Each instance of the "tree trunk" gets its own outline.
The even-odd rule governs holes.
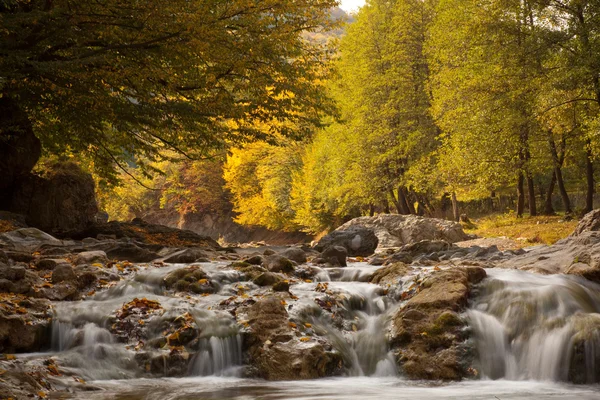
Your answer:
[[[453,218],[455,222],[459,222],[460,220],[460,212],[457,199],[456,194],[455,192],[452,192],[452,204],[453,214]]]
[[[572,213],[572,211],[569,197],[565,187],[561,167],[555,167],[555,175],[557,184],[562,200],[566,215]]]
[[[374,204],[370,203],[372,204],[369,204],[369,216],[372,217],[375,215],[375,208]]]
[[[408,206],[408,201],[406,197],[406,192],[404,187],[399,185],[398,190],[398,198],[399,206],[400,206],[402,210],[401,214],[406,215],[407,215],[411,214],[410,210]]]
[[[410,194],[406,188],[407,187],[402,186],[402,190],[406,204],[407,209],[409,214],[411,214],[415,215],[416,211],[413,202],[409,199],[411,198]]]
[[[556,174],[553,173],[552,176],[546,195],[544,209],[544,215],[554,215],[555,211],[552,204],[552,198],[555,186],[556,186]]]
[[[530,216],[537,216],[536,198],[535,193],[534,183],[533,179],[530,174],[527,174],[527,180],[526,178],[527,184],[528,196],[529,206]]]
[[[404,194],[402,192],[399,187],[398,193],[398,197],[397,198],[393,191],[394,190],[390,190],[390,195],[398,213],[404,215],[406,215],[410,213],[407,209],[406,202],[404,198]]]
[[[525,199],[524,192],[524,177],[522,172],[520,171],[518,175],[517,190],[517,206],[516,213],[518,218],[522,218],[523,216]]]
[[[594,168],[592,158],[592,154],[590,146],[591,144],[589,139],[587,140],[586,159],[586,175],[587,185],[586,198],[586,202],[585,213],[589,212],[593,210],[593,204],[595,188],[594,175]]]

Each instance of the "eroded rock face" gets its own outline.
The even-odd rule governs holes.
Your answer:
[[[359,225],[352,225],[342,229],[345,225],[330,233],[322,238],[315,247],[315,250],[322,252],[326,248],[334,246],[341,246],[345,248],[349,256],[368,256],[374,253],[378,245],[379,240],[372,229]]]
[[[414,243],[425,240],[439,240],[451,243],[467,240],[471,238],[469,235],[465,234],[460,224],[455,222],[440,219],[428,218],[411,215],[382,214],[372,217],[362,217],[356,218],[348,222],[336,229],[336,231],[344,231],[354,227],[363,227],[372,230],[378,239],[378,249],[394,247],[400,247],[404,245]]]
[[[248,332],[245,337],[244,346],[247,350],[249,361],[254,370],[254,375],[269,380],[285,380],[314,379],[337,374],[341,371],[342,363],[341,357],[338,353],[328,350],[321,341],[312,340],[304,342],[295,337],[284,303],[284,298],[278,294],[261,300],[249,307],[238,310],[238,315],[247,315]]]
[[[600,230],[600,209],[596,209],[586,214],[580,221],[571,236],[572,237],[580,236],[583,232],[594,232]]]
[[[34,226],[47,232],[58,234],[65,234],[82,231],[93,222],[98,209],[95,196],[95,184],[90,174],[83,172],[75,163],[57,163],[48,167],[43,176],[37,176],[31,175],[21,181],[19,187],[13,192],[11,211],[24,214],[29,225]]]
[[[396,349],[399,363],[405,374],[412,379],[458,380],[475,374],[474,370],[470,369],[470,358],[469,349],[463,346],[466,336],[464,328],[466,324],[458,314],[465,309],[472,286],[485,278],[485,271],[478,267],[455,267],[451,269],[436,271],[422,283],[419,293],[413,297],[395,314],[390,337],[392,345]]]
[[[0,353],[31,352],[40,351],[49,345],[50,334],[49,330],[50,326],[50,321],[52,313],[49,300],[43,299],[37,299],[27,298],[21,295],[7,294],[2,295],[2,304],[4,305],[0,310]]]

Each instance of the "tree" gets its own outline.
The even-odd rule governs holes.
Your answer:
[[[332,24],[328,17],[329,9],[336,4],[335,0],[301,0],[290,2],[275,0],[173,0],[166,2],[151,0],[128,1],[124,0],[88,1],[53,0],[1,0],[0,5],[0,94],[28,114],[46,154],[74,154],[92,159],[95,170],[102,176],[115,180],[115,165],[125,170],[131,162],[150,172],[154,161],[168,157],[165,151],[194,159],[229,144],[267,138],[273,134],[256,128],[256,124],[284,120],[293,121],[295,130],[291,131],[279,124],[279,134],[292,137],[304,136],[319,120],[320,114],[325,108],[319,80],[323,70],[319,64],[326,58],[326,50],[301,38],[303,32],[325,29]]]

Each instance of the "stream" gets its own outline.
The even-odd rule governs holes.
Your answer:
[[[123,400],[162,399],[429,399],[595,399],[600,398],[600,386],[564,384],[567,380],[584,383],[594,381],[600,372],[600,333],[596,323],[600,316],[600,286],[578,278],[559,275],[545,276],[519,271],[488,269],[488,277],[477,287],[471,306],[465,315],[473,332],[474,345],[477,349],[481,380],[446,383],[413,381],[404,379],[398,370],[386,339],[386,332],[394,312],[402,305],[401,294],[414,286],[414,282],[431,272],[431,268],[418,269],[404,278],[401,287],[388,289],[366,282],[370,274],[378,268],[364,263],[351,263],[345,268],[320,269],[313,279],[294,283],[290,288],[295,300],[287,306],[290,317],[310,327],[306,332],[326,337],[343,358],[346,369],[346,377],[299,381],[274,382],[243,378],[242,331],[232,314],[219,308],[219,304],[243,291],[245,297],[260,297],[271,290],[240,279],[239,272],[227,269],[225,263],[202,263],[202,268],[219,287],[215,294],[187,296],[168,294],[162,286],[163,278],[170,272],[185,265],[173,265],[160,268],[146,267],[110,288],[79,302],[55,302],[51,354],[63,371],[83,378],[97,390],[85,392],[60,393],[59,399],[119,399]],[[189,315],[202,330],[195,353],[189,355],[186,378],[144,378],[131,343],[111,332],[115,312],[125,304],[139,298],[158,301],[163,311],[147,321],[148,332],[159,334],[174,316]],[[343,322],[335,324],[330,316],[317,305],[325,292],[342,302]],[[40,357],[32,354],[21,357]]]

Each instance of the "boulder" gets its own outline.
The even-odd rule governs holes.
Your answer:
[[[290,273],[294,271],[294,264],[290,260],[283,256],[274,254],[266,257],[263,265],[268,271],[273,272],[277,272]]]
[[[401,284],[401,279],[410,271],[410,267],[403,263],[397,262],[398,263],[393,263],[381,268],[377,269],[373,274],[369,280],[372,283],[387,285],[396,285]]]
[[[71,282],[76,281],[77,277],[74,270],[72,266],[68,264],[58,264],[54,269],[52,273],[52,283],[55,284],[62,282]]]
[[[263,273],[262,273],[252,280],[256,285],[261,286],[271,286],[279,282],[283,281],[283,278],[276,274],[271,272],[265,272]]]
[[[268,380],[286,380],[313,379],[336,375],[341,372],[342,358],[338,353],[326,350],[322,343],[312,340],[305,342],[298,340],[294,336],[285,306],[283,304],[281,294],[277,294],[260,300],[251,306],[238,309],[235,314],[240,318],[244,313],[247,317],[248,331],[244,338],[244,347],[247,351],[249,362],[256,376]]]
[[[98,250],[93,251],[88,251],[82,252],[77,255],[74,260],[74,265],[92,264],[97,263],[101,264],[105,264],[109,262],[107,255],[104,251]]]
[[[296,247],[291,247],[280,253],[279,254],[284,257],[297,263],[298,264],[303,264],[307,262],[307,257],[305,251],[300,248]]]
[[[426,240],[441,240],[446,242],[453,243],[467,240],[473,238],[464,232],[461,225],[455,222],[446,220],[409,215],[382,214],[371,217],[361,217],[353,219],[336,229],[336,231],[344,231],[354,227],[363,227],[372,230],[378,239],[378,249],[397,247]]]
[[[50,328],[52,312],[50,302],[45,299],[24,299],[23,296],[15,295],[9,295],[3,298],[3,306],[0,310],[0,353],[31,352],[40,351],[49,344],[50,336],[49,328]]]
[[[107,249],[106,254],[108,258],[120,261],[140,262],[149,262],[158,258],[159,256],[158,254],[146,249],[139,246],[133,243],[119,243]]]
[[[422,284],[417,294],[395,313],[390,334],[391,344],[397,353],[399,364],[410,379],[457,380],[474,375],[474,371],[471,367],[472,355],[464,346],[467,338],[466,324],[458,314],[465,309],[473,286],[485,277],[485,271],[477,267],[455,267],[445,270],[434,271]]]
[[[343,228],[341,227],[330,233],[322,238],[315,247],[315,250],[322,252],[325,248],[333,246],[341,246],[345,248],[349,256],[368,256],[374,253],[378,245],[379,240],[372,229],[359,225],[353,225]]]
[[[194,248],[189,248],[180,250],[166,257],[163,261],[167,263],[183,263],[185,264],[192,263],[199,259],[205,259],[208,257],[207,253],[200,249]]]
[[[341,246],[332,246],[327,248],[322,252],[320,257],[326,262],[336,266],[341,266],[343,267],[347,265],[346,258],[347,260],[347,252],[345,247]]]
[[[580,235],[585,232],[591,232],[600,231],[600,209],[595,209],[585,215],[580,221],[571,235],[571,237],[581,236]]]
[[[69,265],[68,261],[65,259],[53,259],[47,258],[45,259],[40,259],[36,261],[35,265],[37,270],[43,271],[44,270],[54,270],[57,266],[61,264],[65,264]]]
[[[12,198],[11,210],[25,215],[28,225],[59,235],[67,236],[74,232],[82,231],[92,223],[98,210],[95,195],[95,186],[93,178],[73,162],[57,163],[48,165],[41,176],[31,175],[21,181],[18,187],[14,192]]]
[[[62,246],[64,243],[60,240],[36,228],[23,228],[3,233],[0,234],[0,243],[2,243],[6,246],[14,249],[17,251],[29,252],[30,253],[34,251],[43,245],[48,244],[56,246]]]

